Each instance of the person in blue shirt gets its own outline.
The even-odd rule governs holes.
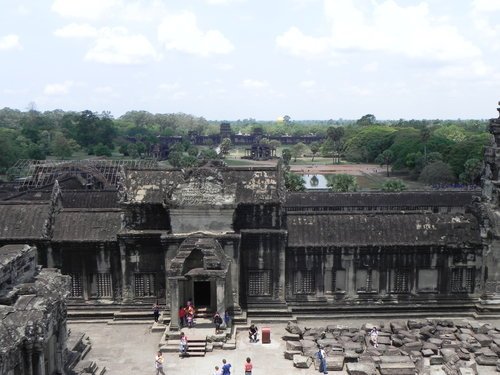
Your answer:
[[[223,359],[222,362],[223,363],[222,370],[222,375],[230,375],[231,373],[231,364],[227,363],[226,359]]]

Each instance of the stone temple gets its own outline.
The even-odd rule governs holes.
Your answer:
[[[152,162],[117,162],[101,160],[19,163],[25,177],[0,187],[0,245],[27,244],[38,247],[38,263],[49,268],[57,268],[72,279],[68,307],[69,316],[97,316],[116,319],[125,314],[151,313],[151,304],[159,302],[172,331],[178,329],[177,308],[191,298],[196,306],[203,306],[212,311],[229,311],[236,316],[279,316],[377,312],[409,313],[416,311],[467,313],[486,316],[497,313],[500,306],[500,209],[499,204],[500,118],[491,120],[489,129],[495,138],[485,154],[485,168],[482,191],[421,191],[394,193],[370,192],[348,193],[315,192],[291,193],[285,190],[282,165],[278,162],[271,166],[229,167],[220,162],[193,169],[165,169]]]

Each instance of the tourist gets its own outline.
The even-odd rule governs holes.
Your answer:
[[[222,375],[222,372],[219,368],[219,366],[215,366],[215,372],[214,370],[213,375]]]
[[[163,370],[163,363],[164,359],[161,351],[158,351],[158,352],[155,358],[155,361],[156,375],[163,374],[161,375],[165,375],[164,371]]]
[[[372,345],[376,348],[378,347],[378,332],[376,327],[373,327],[371,331],[370,332],[370,341]]]
[[[230,314],[228,310],[226,310],[224,314],[224,322],[227,328],[229,328],[230,323],[231,319],[231,318]]]
[[[251,325],[248,332],[249,334],[249,336],[250,342],[257,342],[258,340],[258,328],[254,325],[256,324],[251,324]]]
[[[179,350],[182,357],[186,356],[187,355],[188,345],[188,339],[184,332],[181,332],[180,335],[180,343]]]
[[[326,353],[322,346],[318,346],[318,351],[316,355],[320,362],[319,368],[319,372],[325,374],[329,373],[328,372],[327,370],[326,357]]]
[[[213,322],[215,325],[215,334],[218,334],[220,331],[220,327],[223,321],[221,317],[218,312],[216,312],[213,318]]]
[[[153,313],[154,321],[157,323],[159,319],[160,313],[160,306],[158,304],[154,304],[153,307]]]
[[[253,365],[252,365],[250,357],[247,357],[244,365],[244,369],[245,375],[251,375],[252,373]]]
[[[186,325],[186,310],[185,308],[181,306],[179,309],[179,314],[178,312],[179,320],[180,327],[185,327]]]
[[[230,375],[231,373],[231,364],[227,363],[226,359],[223,359],[222,362],[223,363],[222,370],[222,375]]]
[[[192,303],[188,305],[186,312],[186,316],[187,326],[190,328],[192,328],[194,324],[194,320],[195,310],[194,306]]]

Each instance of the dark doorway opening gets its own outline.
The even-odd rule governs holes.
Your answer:
[[[194,302],[197,307],[210,307],[211,301],[211,285],[210,281],[194,281]]]

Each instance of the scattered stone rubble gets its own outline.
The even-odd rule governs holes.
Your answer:
[[[396,375],[430,374],[436,366],[448,375],[476,375],[481,373],[480,366],[496,366],[496,371],[500,373],[500,329],[488,323],[481,323],[474,321],[461,321],[428,319],[424,320],[393,321],[386,325],[365,324],[360,328],[351,328],[332,324],[317,328],[303,328],[289,321],[286,329],[287,333],[282,337],[286,342],[285,358],[293,361],[293,365],[298,368],[308,368],[313,364],[319,369],[319,360],[315,357],[319,346],[323,347],[327,355],[326,359],[328,371],[345,371],[351,375]],[[369,340],[369,333],[374,326],[379,330],[378,347],[374,347]]]

